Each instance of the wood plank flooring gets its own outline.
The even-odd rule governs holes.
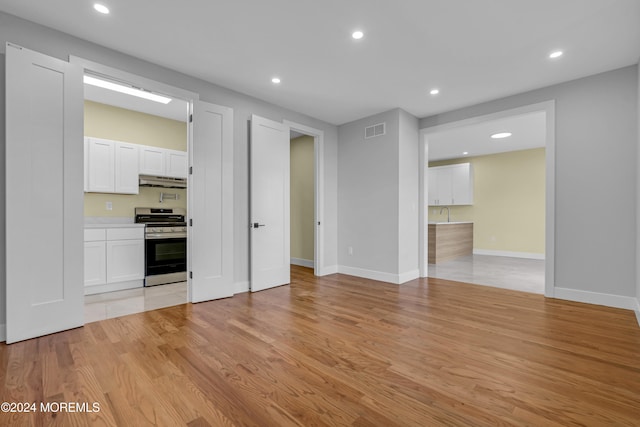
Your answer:
[[[292,285],[217,301],[174,307],[91,323],[82,328],[10,345],[0,344],[1,402],[98,402],[100,412],[0,413],[0,425],[211,426],[526,426],[640,426],[640,329],[632,311],[547,299],[538,295],[436,279],[418,280],[398,286],[338,274],[316,279],[310,269],[292,266]]]

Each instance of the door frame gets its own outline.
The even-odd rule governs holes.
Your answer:
[[[315,207],[314,230],[314,276],[323,276],[332,273],[326,270],[324,262],[324,244],[326,229],[324,223],[324,131],[294,122],[287,120],[283,120],[283,124],[289,127],[289,129],[310,136],[314,138],[314,193]]]
[[[76,56],[69,55],[69,63],[80,65],[83,69],[83,73],[87,72],[132,85],[150,90],[157,93],[166,95],[176,99],[180,99],[188,103],[188,111],[185,111],[185,117],[187,121],[187,147],[189,159],[189,165],[192,165],[192,161],[191,156],[193,152],[193,133],[191,124],[188,117],[193,114],[194,105],[200,98],[199,94],[151,79]],[[191,210],[192,197],[191,193],[193,186],[191,182],[192,176],[188,174],[187,201],[188,210]],[[192,302],[192,282],[190,276],[187,279],[187,286],[188,302]],[[188,240],[187,261],[187,270],[191,272],[191,256],[190,239]]]
[[[555,160],[556,153],[555,146],[555,99],[465,119],[420,129],[419,153],[419,261],[420,277],[428,277],[428,265],[427,261],[428,245],[428,208],[427,204],[428,196],[428,176],[427,172],[428,158],[428,145],[429,135],[434,133],[461,127],[495,120],[512,116],[536,112],[544,112],[546,121],[545,168],[545,287],[544,296],[553,298],[555,294]]]

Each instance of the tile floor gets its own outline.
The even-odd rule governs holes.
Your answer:
[[[187,282],[179,282],[170,284],[119,291],[105,293],[85,296],[85,323],[88,323],[111,318],[182,304],[187,303]]]
[[[544,290],[545,260],[539,260],[483,255],[472,255],[445,262],[428,265],[428,276],[431,277],[502,288],[542,294]]]

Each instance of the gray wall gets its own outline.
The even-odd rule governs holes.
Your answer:
[[[637,131],[638,135],[637,150],[637,165],[636,169],[637,177],[636,199],[637,203],[636,230],[637,235],[636,256],[636,293],[637,303],[636,314],[639,325],[640,323],[640,62],[638,68],[638,87],[637,120]]]
[[[339,126],[338,131],[339,146],[338,151],[338,236],[338,265],[394,274],[398,273],[398,145],[399,117],[398,110],[393,110]],[[368,139],[364,138],[365,127],[384,122],[386,123],[386,134]],[[349,255],[347,247],[353,247],[353,255]]]
[[[245,282],[249,280],[248,269],[248,149],[247,121],[251,114],[257,114],[270,119],[280,121],[284,119],[322,130],[325,137],[324,155],[325,197],[325,214],[322,227],[326,230],[324,259],[327,266],[337,266],[336,247],[337,243],[337,127],[315,119],[221,87],[138,59],[0,12],[0,61],[2,65],[2,85],[4,85],[4,63],[5,43],[10,42],[67,61],[70,54],[200,94],[200,100],[234,108],[234,200],[235,282]],[[5,299],[4,266],[0,263],[2,282],[0,286],[0,299]],[[0,324],[5,324],[5,303],[0,304]],[[4,155],[4,126],[0,131],[1,151]],[[4,120],[4,101],[0,107],[0,126]],[[4,181],[4,159],[0,164],[0,179]],[[2,243],[0,251],[4,251],[4,228],[1,232]],[[0,221],[4,224],[4,207],[2,207]],[[4,204],[4,193],[0,199]],[[1,187],[4,192],[4,182]]]
[[[404,110],[399,110],[399,202],[398,206],[399,212],[399,265],[398,270],[399,274],[415,271],[419,268],[418,252],[419,244],[419,213],[418,209],[419,199],[419,120]]]
[[[399,109],[389,111],[342,125],[338,129],[339,146],[338,151],[338,202],[339,206],[338,227],[338,257],[340,266],[362,269],[395,275],[412,272],[418,272],[418,144],[419,138],[418,119]],[[365,127],[386,122],[386,135],[364,139]],[[349,255],[348,247],[353,247],[353,255]]]
[[[638,74],[637,65],[624,68],[422,119],[419,127],[424,128],[548,100],[556,100],[556,174],[555,183],[556,199],[555,286],[560,287],[630,297],[636,295],[636,193],[637,145]]]

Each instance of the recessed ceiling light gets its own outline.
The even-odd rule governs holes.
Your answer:
[[[352,38],[358,40],[363,38],[364,34],[363,32],[358,30],[359,31],[354,31],[352,34]]]
[[[271,79],[272,83],[277,84],[281,83],[281,79],[277,77],[275,77]]]
[[[502,133],[498,133],[491,135],[491,138],[496,139],[500,139],[509,137],[513,134],[509,132],[500,132]]]
[[[466,151],[461,154],[465,155],[468,155],[469,153]]]
[[[435,88],[431,90],[430,93],[431,95],[435,95],[439,94],[439,89]]]
[[[95,3],[93,7],[94,7],[94,9],[100,13],[105,14],[109,14],[110,12],[108,8],[104,5],[103,4]]]
[[[552,59],[558,58],[562,56],[563,55],[563,51],[559,50],[557,51],[555,51],[549,54],[549,58]]]

